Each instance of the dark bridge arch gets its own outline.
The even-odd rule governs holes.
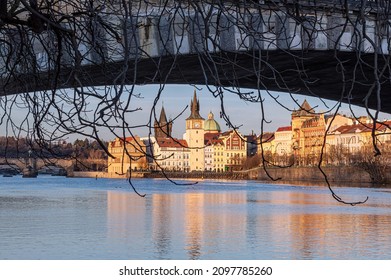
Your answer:
[[[297,93],[342,101],[391,113],[389,58],[390,6],[387,1],[367,1],[363,7],[361,1],[281,1],[133,1],[124,6],[121,1],[106,2],[96,1],[87,3],[69,0],[62,6],[28,5],[26,1],[21,1],[20,11],[8,1],[1,2],[8,13],[0,13],[2,24],[0,31],[2,58],[0,62],[0,96],[28,92],[51,91],[64,88],[75,88],[112,85],[117,86],[139,84],[203,84],[221,87],[247,88]]]
[[[391,113],[391,84],[387,77],[390,73],[387,68],[379,82],[381,88],[378,96],[372,65],[376,58],[374,54],[367,54],[359,56],[362,64],[357,69],[357,55],[353,52],[318,51],[314,50],[307,51],[304,55],[302,51],[292,51],[288,53],[277,50],[257,54],[245,52],[237,53],[221,53],[204,57],[197,54],[191,54],[179,56],[174,59],[169,56],[157,58],[147,58],[137,61],[137,67],[129,63],[123,83],[128,85],[135,84],[204,84],[227,87],[267,90],[300,94],[328,99],[376,109],[377,109],[379,96],[381,100],[381,111]],[[72,88],[81,84],[86,87],[115,85],[115,81],[118,76],[118,69],[123,68],[123,62],[113,62],[103,65],[88,65],[80,67],[77,82],[70,78],[74,73],[74,69],[63,68],[58,78],[57,89]],[[53,81],[45,74],[33,75],[25,74],[6,86],[3,95],[20,93],[24,91],[32,91],[51,90]],[[384,62],[380,62],[379,67],[384,68]],[[258,66],[258,72],[254,69]],[[210,57],[214,61],[209,61]]]

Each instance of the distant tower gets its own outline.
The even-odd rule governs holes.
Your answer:
[[[298,147],[302,144],[304,145],[304,143],[301,143],[300,145],[300,138],[302,142],[303,140],[303,135],[301,135],[301,131],[302,125],[305,121],[311,119],[316,115],[314,110],[309,104],[306,99],[304,101],[298,110],[294,110],[291,115],[291,116],[293,139],[294,146]]]
[[[292,137],[292,147],[295,159],[303,160],[305,156],[305,139],[303,129],[303,124],[307,121],[311,120],[317,115],[314,110],[309,104],[306,99],[304,101],[298,110],[294,110],[291,115]],[[316,140],[311,140],[314,141]]]
[[[217,121],[214,120],[214,115],[211,111],[208,115],[208,119],[204,121],[204,129],[205,133],[220,133],[221,131],[220,126]]]
[[[159,119],[158,121],[155,120],[154,124],[154,128],[155,138],[164,138],[171,137],[172,131],[172,121],[167,121],[167,117],[163,105],[162,107]]]
[[[190,116],[186,120],[186,138],[190,152],[189,165],[190,163],[190,171],[196,170],[197,171],[204,171],[204,119],[201,117],[199,112],[200,110],[199,100],[197,99],[197,95],[195,89],[193,99],[190,104]]]

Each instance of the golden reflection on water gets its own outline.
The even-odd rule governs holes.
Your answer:
[[[384,250],[391,249],[378,244],[391,244],[391,213],[386,214],[365,210],[371,207],[354,208],[335,203],[328,195],[298,192],[245,192],[196,193],[198,192],[153,194],[146,199],[140,198],[131,193],[109,191],[107,195],[108,234],[109,238],[130,238],[136,240],[145,240],[147,235],[151,239],[157,259],[172,258],[207,259],[215,256],[219,258],[276,259],[356,259],[385,254]]]

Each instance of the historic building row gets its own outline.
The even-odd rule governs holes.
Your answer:
[[[255,155],[256,151],[255,136],[253,135],[254,140],[250,142],[239,131],[233,130],[222,132],[219,124],[214,118],[214,114],[210,112],[206,120],[200,115],[200,103],[197,97],[196,90],[190,103],[190,114],[186,121],[186,129],[182,140],[172,137],[172,132],[173,120],[168,120],[163,106],[162,108],[159,119],[154,122],[154,136],[148,137],[129,137],[125,139],[116,139],[109,143],[108,149],[111,156],[108,160],[108,174],[121,174],[125,172],[129,169],[134,170],[158,170],[191,172],[192,171],[215,171],[219,172],[228,171],[239,169],[246,158],[248,151]]]
[[[372,121],[367,117],[361,117],[357,119],[338,114],[332,115],[327,115],[323,113],[316,113],[306,100],[305,100],[298,110],[294,110],[291,115],[291,126],[280,127],[273,133],[265,133],[258,139],[258,153],[266,154],[278,164],[313,165],[318,164],[321,154],[323,155],[322,159],[324,164],[332,164],[347,163],[364,150],[369,150],[373,142],[372,134],[374,134],[377,145],[383,148],[391,143],[391,121],[386,121],[381,123],[377,123],[375,129]]]
[[[391,121],[376,124],[376,129],[373,129],[373,123],[366,117],[355,119],[338,114],[334,115],[327,115],[323,113],[316,113],[306,100],[302,104],[299,109],[292,112],[290,125],[281,127],[274,132],[263,133],[259,136],[254,135],[244,136],[239,131],[231,130],[223,132],[211,111],[205,120],[200,113],[200,103],[194,90],[194,95],[190,102],[190,113],[186,120],[186,128],[183,139],[172,138],[172,131],[173,121],[167,119],[163,106],[159,119],[154,122],[154,136],[148,137],[130,137],[123,139],[118,138],[109,143],[108,149],[111,155],[108,160],[108,172],[112,174],[123,174],[129,170],[159,170],[191,172],[196,171],[208,171],[223,172],[241,169],[243,164],[247,157],[257,154],[262,155],[275,164],[288,165],[317,165],[322,154],[323,164],[332,164],[349,163],[365,149],[368,150],[373,143],[373,134],[375,135],[377,144],[382,147],[391,143]]]

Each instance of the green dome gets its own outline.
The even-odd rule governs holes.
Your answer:
[[[220,126],[214,119],[214,116],[212,112],[211,111],[208,115],[208,119],[204,121],[204,128],[205,132],[219,132],[221,131]]]

